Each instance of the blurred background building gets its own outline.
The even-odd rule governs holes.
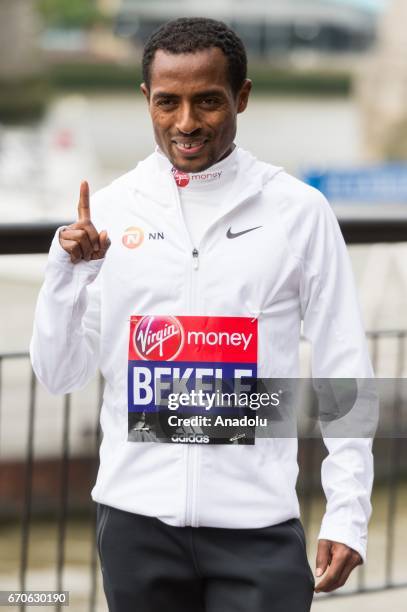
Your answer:
[[[2,0],[0,6],[0,79],[15,79],[27,77],[38,72],[40,63],[38,43],[39,18],[33,3],[26,0]]]
[[[312,51],[323,55],[327,53],[358,52],[367,50],[374,42],[376,27],[376,13],[367,6],[324,0],[305,1],[301,0],[256,0],[249,2],[242,0],[208,0],[205,4],[205,15],[226,21],[235,29],[244,40],[250,54],[255,57],[265,59],[274,59],[298,51]],[[202,3],[198,0],[124,0],[118,13],[117,32],[143,43],[160,24],[170,19],[175,15],[198,16],[202,15]]]
[[[373,51],[362,62],[356,84],[360,102],[363,107],[363,123],[366,155],[370,160],[379,161],[384,158],[394,160],[407,159],[407,40],[405,26],[407,22],[407,2],[403,0],[393,0],[379,22],[377,36],[379,43]]]

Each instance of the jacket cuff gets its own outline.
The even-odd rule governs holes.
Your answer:
[[[360,554],[364,563],[366,562],[367,554],[367,534],[365,535],[359,533],[351,527],[347,528],[343,526],[338,525],[334,522],[323,520],[321,528],[317,539],[325,539],[345,544]]]
[[[74,270],[85,274],[98,272],[102,266],[105,258],[93,260],[88,262],[83,260],[75,264],[72,263],[68,252],[63,249],[59,240],[59,232],[68,226],[62,226],[57,229],[52,241],[48,257],[48,262],[52,264],[54,263],[71,267],[73,272]]]
[[[70,262],[70,255],[62,247],[59,240],[59,236],[60,232],[68,226],[62,226],[57,229],[52,241],[51,246],[49,251],[48,260],[50,262],[61,263],[65,263]]]

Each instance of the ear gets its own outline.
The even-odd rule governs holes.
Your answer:
[[[141,90],[148,103],[149,103],[150,97],[150,92],[148,86],[143,82],[140,86],[140,90]]]
[[[249,97],[252,87],[252,82],[250,79],[246,79],[243,84],[238,94],[237,101],[237,113],[242,113],[246,109],[248,102]]]

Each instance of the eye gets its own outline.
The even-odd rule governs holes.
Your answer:
[[[212,97],[206,97],[201,100],[201,104],[204,106],[210,107],[217,106],[220,102],[218,98]]]
[[[171,98],[162,98],[156,101],[156,105],[162,108],[169,108],[175,105],[175,100]]]

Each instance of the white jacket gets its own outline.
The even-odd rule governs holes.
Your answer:
[[[101,418],[103,437],[100,452],[100,468],[91,497],[96,501],[131,512],[154,516],[169,524],[236,528],[263,527],[301,516],[295,487],[298,471],[296,438],[257,439],[254,445],[210,445],[138,443],[127,441],[127,364],[129,340],[129,320],[132,315],[204,315],[258,318],[258,377],[298,378],[300,330],[312,342],[312,373],[314,377],[368,378],[373,376],[366,346],[349,258],[335,216],[322,194],[276,167],[258,161],[240,148],[238,152],[239,175],[227,206],[207,229],[195,255],[182,215],[177,188],[166,159],[155,153],[91,198],[92,220],[98,230],[107,229],[112,244],[104,260],[73,264],[55,236],[50,251],[45,280],[38,299],[31,349],[32,364],[39,379],[53,394],[63,394],[84,387],[99,367],[106,382]],[[329,453],[322,463],[322,483],[328,502],[318,537],[342,542],[354,548],[366,559],[367,527],[371,512],[370,496],[373,478],[372,438],[331,438],[323,439]],[[128,228],[142,228],[145,240],[136,248],[126,248],[122,238]],[[227,229],[235,233],[261,226],[256,230],[228,240]]]

